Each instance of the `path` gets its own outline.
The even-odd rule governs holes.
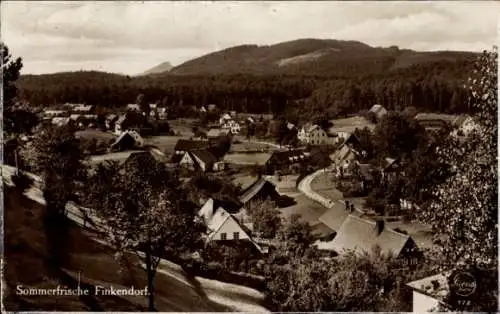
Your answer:
[[[243,286],[221,282],[200,277],[195,277],[210,300],[218,302],[218,303],[228,307],[234,311],[245,312],[270,312],[259,304],[263,299],[263,294],[256,290]],[[96,229],[100,229],[102,224],[98,218],[91,213],[71,202],[66,205],[67,217],[80,226],[87,227],[87,222],[94,225]],[[34,201],[45,206],[46,203],[43,197],[43,194],[39,187],[42,181],[40,177],[34,174],[23,172],[30,176],[36,181],[34,185],[25,192],[25,196]],[[181,281],[185,280],[182,274],[175,270],[181,269],[181,267],[167,260],[161,259],[158,272]],[[2,177],[7,185],[13,185],[11,177],[16,173],[16,168],[6,165],[2,165]],[[86,214],[90,219],[85,219]],[[102,243],[102,240],[97,242]]]
[[[325,168],[316,171],[313,173],[305,177],[300,181],[298,185],[298,189],[308,197],[313,200],[319,203],[327,208],[332,208],[335,201],[340,201],[341,199],[334,200],[326,198],[312,190],[311,185],[312,181],[319,175],[328,170]]]

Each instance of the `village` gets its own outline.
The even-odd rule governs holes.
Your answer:
[[[366,113],[329,121],[326,127],[311,123],[298,126],[286,121],[275,120],[272,115],[253,114],[219,111],[216,105],[201,106],[198,110],[201,118],[168,120],[168,108],[162,108],[154,104],[130,104],[121,110],[103,115],[92,105],[66,104],[55,109],[47,108],[40,112],[42,123],[58,127],[70,125],[76,129],[75,135],[84,139],[88,163],[96,167],[113,163],[123,165],[140,155],[149,154],[156,161],[164,164],[171,169],[180,169],[182,181],[194,180],[200,173],[224,180],[237,192],[232,194],[200,197],[198,215],[207,229],[204,240],[212,245],[219,243],[246,252],[250,246],[251,257],[259,259],[272,251],[278,240],[272,236],[277,231],[254,227],[257,222],[249,214],[250,209],[271,204],[277,210],[281,219],[299,219],[310,225],[314,239],[313,247],[322,252],[322,258],[330,259],[351,251],[363,254],[377,247],[385,254],[391,254],[406,264],[417,264],[424,249],[433,246],[431,227],[411,222],[404,213],[418,208],[419,204],[399,198],[398,210],[391,213],[378,211],[366,201],[368,192],[378,185],[382,186],[406,170],[400,158],[385,157],[378,165],[367,163],[367,154],[357,134],[362,130],[373,133],[377,125],[390,112],[376,104]],[[438,134],[444,130],[453,136],[462,136],[475,128],[472,117],[466,116],[414,112],[411,117],[429,133]],[[407,283],[414,291],[414,300],[427,299],[426,305],[435,306],[440,299],[419,288],[434,279],[420,279],[425,284]],[[255,130],[262,129],[262,123],[269,128],[257,135]],[[277,125],[273,137],[273,123]],[[205,118],[210,113],[213,121]]]
[[[495,45],[499,6],[464,2],[452,6],[431,2],[412,3],[394,7],[394,3],[302,2],[277,3],[237,2],[91,2],[38,4],[24,1],[2,1],[2,114],[2,310],[8,312],[241,312],[245,313],[374,312],[498,312],[498,49]]]

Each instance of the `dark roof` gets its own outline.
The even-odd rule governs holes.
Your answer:
[[[379,246],[382,253],[387,254],[390,252],[395,256],[399,255],[407,242],[411,240],[410,236],[399,233],[384,226],[381,232],[378,231],[378,227],[375,221],[366,220],[350,214],[344,221],[340,227],[335,238],[327,244],[323,246],[326,249],[335,251],[339,253],[346,250],[352,250],[358,253],[370,252],[375,245]]]
[[[336,201],[332,208],[328,209],[323,215],[318,218],[318,220],[333,230],[338,231],[340,227],[349,214],[346,210],[345,202],[341,201]]]
[[[202,161],[206,164],[208,164],[215,163],[217,160],[215,156],[209,151],[205,149],[203,150],[196,150],[188,153],[190,154],[195,157],[196,157]]]
[[[263,178],[259,178],[251,185],[245,190],[243,192],[241,196],[240,197],[240,202],[244,204],[248,202],[254,198],[260,191],[266,187],[266,186],[271,188],[275,192],[271,194],[278,194],[275,189],[275,185]]]
[[[179,139],[174,148],[177,151],[188,151],[199,150],[203,149],[208,148],[209,145],[208,141],[197,141],[193,140]]]

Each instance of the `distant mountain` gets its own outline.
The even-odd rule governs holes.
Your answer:
[[[173,66],[170,62],[166,61],[168,62],[164,62],[146,71],[139,75],[149,75],[153,74],[169,72],[173,67]]]
[[[300,39],[268,46],[246,45],[236,46],[215,52],[193,59],[173,68],[168,70],[168,74],[177,75],[210,75],[233,74],[299,74],[322,75],[336,75],[349,76],[363,74],[378,74],[415,65],[444,61],[456,61],[473,59],[476,54],[468,52],[451,52],[447,51],[433,52],[419,52],[394,46],[386,48],[375,47],[356,41],[350,41],[318,39]]]

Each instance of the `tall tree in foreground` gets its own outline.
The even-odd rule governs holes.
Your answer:
[[[18,167],[18,150],[21,144],[19,137],[20,134],[30,134],[32,129],[38,122],[37,116],[27,108],[20,108],[15,106],[18,90],[16,83],[20,76],[20,71],[23,65],[21,57],[14,59],[10,53],[8,48],[4,43],[0,43],[2,58],[1,68],[2,74],[3,100],[3,136],[5,145],[4,148],[4,159],[7,163],[12,164]]]
[[[44,222],[47,234],[48,243],[53,259],[54,267],[60,267],[67,257],[66,251],[68,243],[67,220],[65,213],[66,203],[71,200],[73,194],[77,188],[77,183],[82,181],[85,177],[84,166],[82,163],[82,154],[80,147],[79,140],[75,138],[73,129],[67,125],[63,127],[50,127],[39,130],[33,142],[35,147],[34,156],[36,167],[35,171],[41,174],[43,182],[43,194],[46,201],[46,207],[44,215]]]
[[[117,251],[117,257],[125,258],[127,251],[135,252],[144,264],[147,277],[149,300],[149,311],[155,311],[155,287],[154,283],[157,269],[162,258],[177,257],[195,251],[201,244],[201,225],[195,222],[194,207],[185,200],[185,193],[179,189],[180,183],[176,177],[166,169],[164,164],[155,161],[150,154],[138,154],[129,158],[123,168],[114,167],[110,171],[102,168],[91,178],[92,186],[89,190],[88,204],[95,210],[95,215],[102,220],[107,238]]]
[[[464,138],[450,136],[438,150],[439,160],[450,166],[453,174],[443,183],[432,188],[434,198],[431,205],[419,215],[423,221],[431,224],[439,237],[441,254],[446,257],[448,263],[447,267],[454,268],[461,265],[476,274],[477,288],[471,302],[459,304],[449,300],[454,310],[479,311],[495,311],[497,307],[498,288],[497,283],[498,229],[497,143],[497,70],[498,55],[496,47],[492,51],[486,52],[478,59],[474,73],[470,80],[470,104],[475,112],[473,116],[478,127]]]

